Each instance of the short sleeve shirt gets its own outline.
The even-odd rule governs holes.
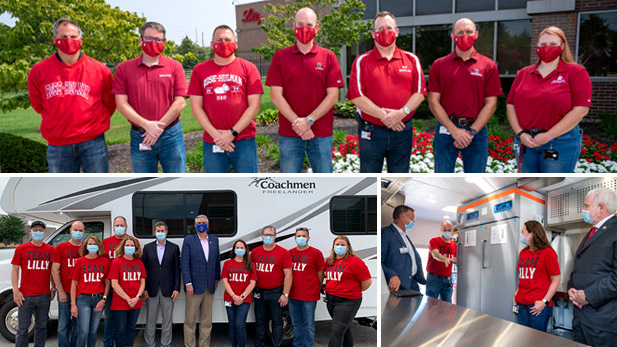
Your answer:
[[[259,246],[251,252],[251,259],[255,265],[257,276],[257,287],[263,289],[272,289],[284,285],[284,269],[291,269],[292,267],[291,257],[288,251],[282,247],[275,245],[275,248],[269,251],[264,250],[263,246]]]
[[[104,293],[105,287],[105,281],[109,273],[110,267],[110,261],[105,257],[99,256],[93,259],[85,257],[78,258],[75,262],[75,266],[72,275],[72,280],[77,281],[77,289],[76,296],[78,297],[81,293],[90,294],[100,294]]]
[[[361,282],[366,280],[371,279],[371,275],[365,263],[358,256],[350,256],[343,260],[337,258],[332,265],[327,265],[328,259],[325,263],[325,279],[326,283],[325,288],[326,293],[336,296],[349,299],[357,299],[362,297]]]
[[[429,253],[427,267],[427,272],[440,276],[450,276],[452,273],[452,262],[446,268],[445,263],[434,259],[431,253],[434,249],[438,250],[440,254],[448,258],[452,259],[456,258],[456,243],[451,240],[447,243],[440,237],[435,237],[430,240],[429,245]]]
[[[335,54],[330,50],[320,47],[315,44],[307,54],[303,54],[298,48],[296,44],[278,51],[273,56],[265,85],[283,87],[283,96],[298,117],[306,117],[318,107],[327,95],[327,88],[340,88],[344,86],[341,70]],[[332,135],[334,112],[332,107],[325,115],[314,123],[311,128],[316,137],[327,137]],[[290,137],[299,137],[293,130],[290,122],[283,115],[279,113],[279,135]]]
[[[517,303],[525,305],[531,305],[538,301],[543,299],[547,293],[551,283],[551,276],[560,274],[558,259],[556,252],[550,247],[539,249],[533,252],[529,249],[522,250],[519,254],[518,264],[519,278],[518,291],[515,299]],[[552,306],[552,299],[549,305]]]
[[[255,65],[241,58],[235,58],[233,62],[224,66],[216,64],[214,58],[199,64],[193,69],[190,81],[188,95],[203,96],[203,108],[213,126],[220,130],[230,130],[242,116],[248,106],[248,95],[263,94],[263,88],[260,75]],[[253,120],[235,139],[236,141],[255,137],[257,131]],[[214,143],[213,138],[204,130],[203,141]]]
[[[60,264],[60,274],[62,286],[66,293],[70,293],[72,274],[74,268],[75,260],[80,257],[79,252],[80,246],[75,246],[68,241],[57,245],[52,256],[51,261]]]
[[[50,293],[51,258],[54,251],[54,247],[48,244],[44,243],[40,246],[36,246],[31,242],[17,246],[11,264],[20,266],[21,277],[19,289],[24,296],[36,296]]]
[[[296,300],[309,301],[318,301],[320,297],[320,288],[321,284],[317,273],[324,269],[324,257],[321,251],[313,247],[310,247],[301,251],[296,248],[288,250],[292,260],[293,281],[289,297]]]
[[[132,298],[137,296],[141,284],[140,281],[146,278],[146,273],[144,265],[140,259],[133,259],[129,260],[124,257],[114,258],[111,264],[108,278],[111,280],[118,280],[118,283],[127,295]],[[142,306],[142,300],[138,300],[137,304],[131,308],[128,304],[128,302],[115,293],[114,294],[112,299],[111,310],[127,310],[141,308]]]
[[[115,259],[115,249],[119,246],[123,239],[119,239],[115,236],[112,235],[111,237],[105,238],[102,242],[105,251],[104,256],[111,260]]]
[[[251,280],[257,281],[257,276],[253,265],[253,271],[249,271],[245,269],[242,262],[239,262],[234,259],[230,259],[224,263],[221,276],[222,279],[226,278],[234,293],[239,296],[244,292],[249,285]],[[233,301],[231,295],[225,290],[224,297],[224,301]],[[251,293],[245,296],[244,302],[251,303]]]

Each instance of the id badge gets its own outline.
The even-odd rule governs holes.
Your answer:
[[[220,146],[214,145],[213,144],[212,151],[214,153],[224,153],[224,150],[219,147]]]
[[[408,248],[406,247],[403,247],[399,248],[400,255],[401,254],[408,254],[409,252]]]
[[[548,149],[543,152],[543,158],[549,160],[558,160],[559,156],[558,152],[554,150],[550,149]]]
[[[451,134],[447,129],[446,127],[440,125],[439,134],[451,135]]]
[[[139,146],[139,150],[142,151],[152,151],[151,146],[146,145],[142,143],[140,143]]]
[[[362,132],[361,130],[361,137],[362,139],[371,140],[371,132],[368,132],[363,130]]]
[[[225,307],[232,307],[232,302],[230,301],[225,301]]]
[[[260,293],[255,292],[254,294],[254,298],[256,299],[260,299],[261,298]]]

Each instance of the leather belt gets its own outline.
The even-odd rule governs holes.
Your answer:
[[[468,118],[452,116],[449,116],[449,118],[452,122],[461,126],[467,126],[472,124],[475,122],[476,118]]]
[[[132,131],[133,130],[140,132],[145,132],[145,129],[141,127],[131,124]],[[165,131],[166,130],[176,125],[179,121],[179,117],[167,126],[165,127]]]

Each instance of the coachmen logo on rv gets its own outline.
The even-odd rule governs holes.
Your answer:
[[[252,182],[248,186],[254,186],[257,188],[262,189],[264,194],[312,194],[316,186],[316,182],[293,182],[289,180],[278,181],[273,178],[254,178]]]

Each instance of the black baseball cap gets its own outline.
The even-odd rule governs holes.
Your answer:
[[[46,224],[41,221],[35,221],[31,223],[30,229],[31,229],[36,226],[42,226],[45,230],[46,228]]]

